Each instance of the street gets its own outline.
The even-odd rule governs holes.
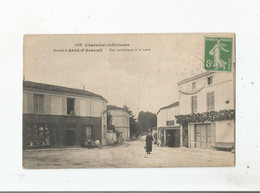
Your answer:
[[[137,168],[144,167],[148,168],[157,167],[191,167],[212,166],[216,167],[232,166],[234,165],[235,154],[230,152],[202,149],[194,149],[182,147],[181,148],[159,147],[153,146],[153,150],[151,154],[147,155],[144,148],[145,140],[140,140],[136,141],[125,142],[122,145],[109,147],[105,147],[101,149],[95,148],[91,149],[76,147],[72,148],[29,150],[23,150],[23,164],[24,168],[35,168],[39,169],[44,168]]]

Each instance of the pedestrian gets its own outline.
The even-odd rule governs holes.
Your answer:
[[[97,146],[100,150],[102,147],[102,146],[99,140],[95,140],[96,147]]]
[[[149,132],[147,136],[146,137],[146,150],[147,154],[151,154],[152,150],[152,144],[153,138],[150,132]]]
[[[162,140],[158,139],[157,144],[158,147],[161,147],[161,141]]]

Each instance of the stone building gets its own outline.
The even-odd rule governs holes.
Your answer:
[[[176,121],[175,115],[179,115],[179,102],[175,102],[167,106],[160,108],[158,112],[157,113],[157,133],[158,137],[157,137],[161,146],[178,147],[180,146],[180,126]]]
[[[75,146],[79,146],[88,139],[99,140],[104,146],[106,142],[107,119],[106,121],[107,100],[101,96],[85,90],[76,89],[58,86],[27,81],[23,81],[23,148],[30,148],[55,147]]]
[[[107,109],[110,113],[112,116],[112,125],[116,126],[115,127],[115,130],[121,132],[122,134],[123,140],[126,141],[130,140],[130,116],[128,112],[123,108],[111,105],[109,105],[108,104]]]
[[[232,149],[234,146],[235,120],[234,122],[235,108],[234,78],[233,73],[227,72],[206,72],[178,82],[179,90],[179,110],[180,115],[176,116],[178,122],[181,126],[181,146],[184,146],[186,141],[184,135],[188,135],[188,146],[194,148],[228,148]]]

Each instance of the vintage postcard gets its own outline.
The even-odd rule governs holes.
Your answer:
[[[226,167],[235,165],[235,34],[229,33],[196,33],[198,34],[104,34],[72,35],[24,35],[23,91],[23,123],[22,127],[23,135],[23,167],[29,169],[58,168],[142,168],[171,167]]]

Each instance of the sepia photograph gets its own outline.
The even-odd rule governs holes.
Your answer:
[[[235,136],[235,74],[236,70],[235,61],[235,33],[174,33],[172,34],[111,34],[43,35],[39,34],[25,35],[23,42],[23,79],[22,144],[23,168],[28,169],[100,168],[144,168],[197,167],[235,167]]]

